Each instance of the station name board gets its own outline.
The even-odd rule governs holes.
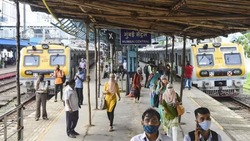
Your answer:
[[[139,31],[131,30],[121,29],[121,44],[151,44],[151,34],[149,33],[144,33]]]

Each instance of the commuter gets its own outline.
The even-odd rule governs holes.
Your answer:
[[[100,59],[100,71],[103,72],[104,65],[104,61],[102,57]]]
[[[186,85],[187,80],[188,82],[188,88],[190,91],[191,87],[191,81],[193,69],[193,66],[189,63],[191,62],[187,62],[187,65],[185,67],[185,76],[183,77],[185,77],[184,81],[183,88],[184,89]]]
[[[41,106],[42,104],[42,117],[44,120],[48,120],[46,108],[47,97],[48,91],[48,82],[46,81],[44,81],[44,74],[39,74],[39,76],[36,81],[35,87],[36,93],[35,91],[36,95],[36,111],[35,120],[38,121],[40,117],[40,112]]]
[[[66,120],[66,129],[67,135],[71,138],[75,138],[77,137],[75,136],[80,134],[76,132],[75,129],[76,126],[78,121],[79,115],[78,108],[79,110],[80,105],[78,105],[78,97],[76,91],[74,90],[75,84],[75,80],[71,79],[66,83],[65,92],[64,90],[65,96],[65,102]]]
[[[220,135],[214,131],[212,130],[210,130],[211,122],[210,112],[207,108],[203,107],[199,107],[201,108],[197,108],[194,112],[196,120],[196,129],[190,132],[186,135],[185,136],[183,141],[222,141],[222,139]]]
[[[151,108],[148,108],[142,115],[142,119],[141,123],[143,127],[144,131],[144,133],[136,135],[137,136],[132,137],[130,141],[172,141],[171,138],[166,135],[160,133],[159,131],[160,123],[161,125],[160,119],[160,115],[155,109]]]
[[[81,60],[79,64],[79,68],[80,66],[83,70],[84,69],[86,68],[86,64],[84,58],[81,58]]]
[[[61,101],[64,101],[62,100],[63,94],[63,79],[64,75],[65,75],[63,70],[60,69],[60,65],[57,65],[55,70],[53,74],[53,77],[55,77],[55,98],[54,102],[57,102],[57,94],[60,90],[61,96]]]
[[[149,88],[147,86],[149,74],[148,68],[149,64],[148,63],[144,66],[144,70],[143,68],[145,76],[145,83],[144,87],[147,88]]]
[[[83,104],[83,97],[84,99],[83,94],[83,81],[85,80],[85,76],[82,68],[80,67],[79,66],[78,71],[75,76],[74,78],[75,80],[75,86],[78,97],[78,104],[81,105]]]
[[[109,66],[107,65],[106,64],[104,70],[103,75],[103,79],[106,78],[108,78],[109,72]]]
[[[157,81],[157,85],[156,92],[153,98],[155,103],[154,107],[158,107],[158,105],[160,102],[161,101],[155,101],[161,99],[162,99],[162,97],[163,93],[167,90],[168,80],[166,75],[163,75],[161,76],[159,81]],[[163,119],[163,113],[161,105],[160,104],[159,110],[160,108],[159,114],[160,112],[161,118],[161,122]],[[156,104],[157,102],[158,104]]]
[[[169,80],[170,76],[171,70],[170,72],[171,68],[171,65],[170,67],[168,60],[165,65],[165,73],[167,76],[169,81],[170,79]]]
[[[127,61],[125,59],[123,63],[123,68],[122,79],[123,81],[124,76],[127,72]]]
[[[142,71],[138,66],[137,70],[138,71],[134,74],[132,84],[132,88],[134,91],[134,100],[135,104],[137,101],[138,103],[140,98],[141,84],[141,80],[143,79],[142,76]]]
[[[178,95],[175,91],[172,85],[170,84],[167,85],[167,91],[166,89],[162,96],[162,101],[160,101],[161,105],[159,109],[162,110],[162,115],[161,115],[163,120],[162,121],[163,125],[163,129],[168,135],[172,137],[173,141],[177,141],[177,137],[178,123],[178,115],[176,107],[180,104],[180,102],[179,104],[180,99]]]
[[[149,82],[149,87],[151,91],[150,96],[150,102],[152,107],[156,107],[154,101],[154,97],[156,93],[157,83],[161,76],[158,72],[159,71],[154,70],[156,69],[154,67],[152,70],[151,76],[149,76],[149,80],[148,84]],[[153,78],[150,78],[151,77]]]
[[[158,65],[158,69],[157,67],[158,72],[162,75],[164,74],[164,67],[162,61],[160,61]]]
[[[104,84],[104,89],[103,93],[105,96],[105,100],[107,108],[107,112],[108,118],[110,122],[110,125],[109,132],[115,131],[113,129],[114,111],[116,106],[117,100],[117,95],[119,99],[118,98],[119,102],[121,98],[120,95],[119,87],[115,79],[115,75],[114,74],[110,74],[109,79],[109,81]]]

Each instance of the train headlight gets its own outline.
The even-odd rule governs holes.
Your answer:
[[[234,84],[235,86],[240,87],[242,85],[241,82],[242,81],[236,80],[235,79]]]
[[[221,46],[221,43],[213,43],[213,46],[217,48]]]
[[[27,75],[32,75],[34,73],[30,70],[26,70],[25,73]]]
[[[241,75],[242,73],[241,69],[235,69],[234,71],[233,69],[233,74],[236,75]]]
[[[200,71],[200,76],[209,76],[209,72],[205,70],[201,70],[203,71]]]
[[[42,44],[42,48],[45,49],[49,49],[49,45],[47,44]]]

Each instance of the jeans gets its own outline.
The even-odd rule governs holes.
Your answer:
[[[186,86],[186,82],[188,81],[188,87],[190,91],[191,87],[191,78],[186,78],[184,79],[183,88],[187,87]]]
[[[67,135],[74,133],[75,130],[74,130],[77,124],[79,116],[79,114],[78,109],[77,111],[73,111],[71,114],[69,111],[66,111],[66,129]]]

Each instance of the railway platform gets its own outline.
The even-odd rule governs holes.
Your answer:
[[[29,141],[39,141],[54,140],[75,141],[79,140],[90,141],[96,141],[100,140],[105,141],[129,141],[131,137],[143,132],[143,128],[141,125],[141,116],[144,110],[150,107],[149,100],[149,89],[142,88],[141,101],[140,103],[134,103],[133,98],[125,96],[125,93],[121,92],[121,101],[118,101],[115,111],[114,126],[115,131],[111,132],[108,131],[109,127],[109,123],[107,117],[106,110],[95,110],[95,81],[90,81],[91,105],[91,111],[92,125],[89,127],[89,116],[88,112],[86,82],[84,85],[84,104],[79,111],[79,119],[76,130],[80,135],[73,139],[68,137],[66,134],[66,124],[64,107],[62,102],[54,102],[53,99],[49,100],[47,104],[48,120],[43,120],[35,121],[35,113],[30,114],[24,121],[24,140]],[[211,129],[216,131],[223,137],[223,141],[248,140],[245,138],[240,139],[240,136],[243,137],[243,132],[237,132],[240,130],[248,130],[248,125],[245,125],[242,118],[237,115],[221,104],[195,88],[189,90],[184,89],[183,102],[186,110],[181,119],[181,125],[178,129],[178,141],[183,141],[183,134],[195,129],[195,119],[193,111],[200,106],[204,106],[209,108],[213,117]],[[179,83],[175,81],[174,86],[176,91],[179,91],[180,87]],[[100,84],[102,84],[109,79],[102,79]],[[92,73],[90,78],[94,78],[94,74]],[[122,82],[125,88],[125,81]],[[249,133],[244,133],[246,137]],[[119,80],[119,85],[122,83]],[[238,129],[242,127],[245,129]],[[103,86],[101,85],[101,91]]]
[[[16,66],[7,66],[7,68],[0,68],[0,80],[6,79],[9,78],[16,76]]]

